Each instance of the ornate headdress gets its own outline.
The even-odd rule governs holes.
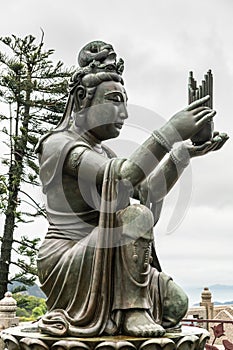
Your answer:
[[[112,46],[101,41],[94,41],[89,43],[83,48],[81,50],[78,56],[78,62],[80,67],[74,75],[72,76],[70,84],[71,88],[79,83],[86,75],[93,74],[98,75],[98,73],[113,73],[111,74],[121,75],[124,69],[124,61],[120,58],[118,62],[116,60],[116,54]]]
[[[80,87],[93,88],[102,82],[112,80],[119,82],[124,83],[121,75],[124,69],[124,62],[120,57],[119,61],[116,61],[116,53],[111,45],[101,41],[93,41],[84,46],[81,50],[78,56],[78,61],[79,67],[71,78],[69,86],[70,86],[69,96],[65,108],[62,118],[56,127],[42,137],[36,146],[35,151],[39,152],[42,143],[51,133],[58,132],[65,130],[69,125],[74,103],[74,92]]]
[[[71,113],[73,108],[74,102],[73,96],[76,89],[81,86],[87,88],[95,87],[99,84],[104,81],[112,80],[124,83],[121,75],[124,69],[124,61],[120,58],[118,62],[116,59],[116,54],[112,46],[101,41],[93,41],[84,46],[81,50],[78,56],[78,62],[80,66],[71,78],[69,86],[70,86],[70,91],[68,100],[65,109],[63,116],[58,124],[54,130],[57,132],[66,129],[69,123]]]

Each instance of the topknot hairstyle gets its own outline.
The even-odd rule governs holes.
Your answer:
[[[104,81],[112,81],[120,82],[123,86],[124,82],[122,76],[124,68],[124,61],[120,58],[117,62],[116,58],[116,54],[112,46],[102,41],[93,41],[84,46],[81,50],[78,56],[78,63],[80,67],[76,71],[71,78],[69,86],[70,88],[70,93],[63,116],[54,130],[56,132],[67,129],[74,103],[74,94],[78,92],[78,90],[85,90],[87,99],[85,108],[89,107],[90,104],[95,92],[95,88]]]

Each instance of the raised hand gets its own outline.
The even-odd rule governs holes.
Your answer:
[[[180,135],[181,139],[185,140],[189,138],[193,135],[197,133],[204,125],[207,121],[212,119],[217,112],[210,109],[211,108],[201,105],[210,99],[209,95],[206,96],[193,102],[189,105],[183,110],[174,115],[170,120],[170,121]]]
[[[193,102],[181,111],[175,114],[166,124],[157,131],[157,134],[159,134],[159,137],[165,140],[164,144],[171,146],[176,142],[188,139],[197,133],[204,125],[207,121],[212,119],[215,115],[216,111],[212,110],[208,107],[202,105],[211,97],[208,95]]]

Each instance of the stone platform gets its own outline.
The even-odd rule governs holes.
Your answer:
[[[15,327],[9,328],[3,331],[1,336],[5,344],[6,349],[11,350],[92,350],[171,350],[203,350],[206,342],[209,338],[209,333],[204,329],[195,327],[183,326],[181,331],[177,333],[166,333],[162,338],[144,338],[124,336],[111,336],[87,338],[78,338],[70,337],[58,338],[45,335],[35,331],[32,323],[31,329],[28,325],[24,327]]]

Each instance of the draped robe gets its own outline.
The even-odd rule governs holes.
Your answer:
[[[109,160],[105,169],[101,195],[100,211],[95,209],[80,213],[74,213],[68,210],[60,211],[54,210],[51,203],[47,204],[47,213],[50,226],[46,237],[40,249],[38,259],[38,268],[41,287],[47,297],[48,312],[40,322],[40,327],[43,332],[56,335],[67,335],[85,337],[101,335],[104,331],[113,334],[119,332],[120,326],[119,315],[122,311],[113,309],[113,296],[117,293],[114,278],[115,265],[120,264],[118,259],[120,247],[116,247],[114,243],[115,237],[116,215],[119,192],[119,182],[118,178],[119,170],[124,160],[114,158]],[[75,137],[65,130],[65,132],[49,135],[43,142],[40,149],[40,175],[45,195],[50,191],[57,191],[58,195],[57,200],[67,202],[65,194],[61,192],[63,168],[67,156],[72,149],[80,149],[80,159],[85,150],[91,150],[91,145],[81,137]],[[159,273],[156,268],[151,268],[147,287],[150,293],[148,304],[156,322],[161,323],[162,313],[161,308],[163,296],[158,287]],[[164,287],[171,279],[165,277],[163,283]],[[124,199],[121,204],[122,208],[127,205],[127,200]]]

